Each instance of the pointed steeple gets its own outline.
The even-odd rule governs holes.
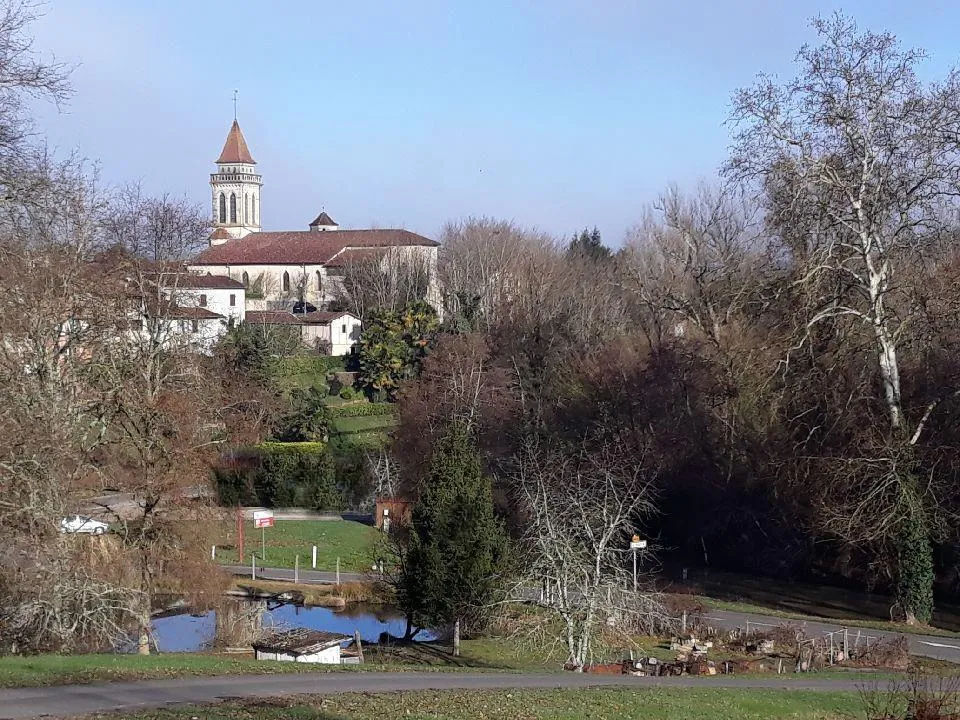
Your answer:
[[[228,134],[222,151],[216,162],[219,164],[228,163],[238,163],[255,164],[247,146],[246,142],[237,120],[235,119]]]

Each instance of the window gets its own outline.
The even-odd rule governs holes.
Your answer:
[[[207,298],[206,294],[201,294],[199,297],[199,303],[198,303],[200,307],[206,307],[207,305]]]
[[[227,216],[226,213],[226,203],[225,194],[221,192],[219,198],[219,223],[226,223]]]
[[[236,298],[235,294],[230,294],[229,299],[229,303],[230,307],[235,307],[236,303]]]
[[[252,211],[251,216],[251,224],[256,225],[257,207],[256,208],[257,202],[257,197],[255,194],[252,199],[251,206]]]
[[[230,200],[230,223],[237,223],[237,202],[235,193],[231,193]]]
[[[245,223],[249,222],[250,215],[249,206],[249,194],[245,193],[244,196],[244,221]]]
[[[342,326],[342,333],[345,334],[347,333],[347,326],[348,325],[344,324]]]
[[[193,333],[197,333],[199,328],[199,324],[198,320],[195,319],[191,321],[191,329]]]
[[[322,275],[321,271],[317,270],[316,273],[317,289],[318,291],[322,291]]]
[[[247,272],[243,272],[242,277],[242,284],[243,284],[245,288],[249,288],[249,275]]]
[[[283,292],[290,292],[290,277],[288,272],[284,272],[282,280],[282,288]]]

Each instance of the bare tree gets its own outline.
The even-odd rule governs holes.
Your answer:
[[[527,230],[511,222],[485,217],[473,218],[447,223],[441,234],[441,250],[438,265],[438,272],[446,315],[467,320],[471,326],[467,330],[486,331],[497,320],[499,311],[510,298],[516,285],[514,268],[517,259],[534,250],[554,246],[549,237],[535,229]]]
[[[858,331],[870,339],[873,366],[881,388],[892,457],[900,459],[851,501],[859,508],[865,498],[891,487],[900,500],[861,517],[863,527],[894,527],[905,550],[898,558],[898,596],[908,620],[929,621],[932,599],[931,504],[917,478],[921,469],[907,459],[908,452],[922,437],[928,419],[941,400],[936,397],[924,412],[909,417],[903,404],[900,341],[911,311],[903,285],[912,265],[930,256],[943,229],[946,206],[953,206],[960,179],[957,149],[960,138],[960,75],[953,71],[942,84],[923,85],[915,73],[923,52],[901,49],[893,35],[858,31],[852,20],[839,15],[812,21],[823,43],[799,50],[799,77],[781,86],[764,76],[755,86],[737,91],[734,99],[735,147],[727,169],[734,178],[764,183],[771,200],[771,223],[781,233],[785,251],[795,268],[794,296],[804,310],[795,350],[806,345],[821,326],[850,328],[853,343]],[[892,526],[879,520],[892,506],[905,512]]]
[[[743,320],[748,303],[758,303],[766,269],[769,264],[763,241],[764,235],[759,205],[745,196],[742,188],[729,185],[719,188],[701,186],[696,194],[688,197],[673,186],[661,197],[643,222],[632,230],[620,265],[629,290],[635,292],[648,310],[670,325],[667,331],[675,336],[693,330],[719,348]]]
[[[58,106],[67,101],[73,92],[69,82],[69,67],[62,63],[40,58],[34,48],[29,29],[39,16],[37,3],[19,0],[4,0],[0,5],[0,169],[0,197],[8,198],[30,193],[33,184],[45,182],[35,171],[37,150],[30,145],[33,126],[28,114],[29,99],[40,99],[54,101]]]
[[[191,203],[185,198],[176,198],[166,193],[156,197],[146,197],[140,184],[134,183],[121,187],[104,213],[103,223],[106,243],[121,247],[138,257],[154,261],[177,261],[189,258],[205,246],[210,227],[206,213],[197,205]]]
[[[336,299],[352,313],[364,320],[372,310],[398,311],[415,301],[430,300],[431,288],[434,281],[432,268],[427,256],[415,249],[393,248],[368,250],[347,250],[337,273],[333,276],[332,293]]]
[[[663,622],[662,606],[655,593],[634,594],[627,566],[629,540],[640,520],[654,512],[654,482],[642,465],[627,461],[620,449],[609,444],[583,450],[573,456],[544,449],[531,442],[521,454],[515,479],[520,506],[528,518],[529,528],[522,545],[526,552],[527,585],[543,584],[537,604],[556,614],[562,622],[562,640],[568,655],[568,665],[580,672],[590,659],[597,634],[612,620],[624,626],[641,614],[655,620],[659,629]]]

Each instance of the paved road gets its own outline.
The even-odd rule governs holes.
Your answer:
[[[843,630],[845,626],[839,623],[811,621],[787,620],[769,616],[723,611],[713,611],[706,617],[708,624],[728,630],[738,627],[745,628],[747,621],[751,626],[772,627],[778,624],[786,624],[800,626],[805,630],[808,637],[818,636],[824,633]],[[960,663],[960,638],[951,638],[914,634],[907,634],[911,654],[919,656]],[[851,628],[847,631],[852,643],[858,632],[871,638],[886,638],[897,637],[900,633],[873,629]]]
[[[819,680],[814,677],[790,678],[726,677],[635,678],[630,676],[579,675],[571,673],[541,674],[516,674],[457,672],[335,673],[284,675],[235,676],[94,684],[90,685],[0,690],[0,718],[64,717],[111,711],[132,711],[174,704],[201,704],[229,698],[271,697],[301,694],[334,694],[350,692],[371,692],[460,689],[579,688],[593,686],[668,687],[714,687],[782,689],[826,691],[855,691],[864,684],[862,680]]]

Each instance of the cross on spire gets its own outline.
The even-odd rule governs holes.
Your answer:
[[[234,92],[233,96],[234,112],[234,119],[237,120],[237,110],[238,94],[238,90],[235,89]]]

